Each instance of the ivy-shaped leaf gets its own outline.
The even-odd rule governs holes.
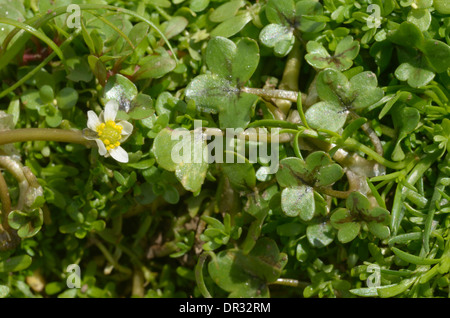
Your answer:
[[[192,131],[183,130],[178,136],[173,136],[174,131],[167,128],[165,128],[159,132],[154,141],[153,146],[153,150],[157,163],[164,169],[175,172],[177,178],[186,190],[193,192],[199,191],[204,181],[208,167],[208,163],[204,159],[203,155],[206,149],[206,143],[203,139],[201,133],[196,133]]]
[[[328,52],[320,42],[313,41],[309,41],[306,47],[308,54],[305,55],[305,59],[309,64],[318,69],[332,68],[341,71],[347,70],[351,67],[353,63],[353,59],[358,55],[360,46],[358,41],[354,41],[352,36],[347,36],[340,41],[337,45],[333,55],[330,55]]]
[[[42,209],[38,208],[31,211],[24,212],[17,210],[11,211],[8,217],[8,222],[12,228],[17,230],[17,234],[22,238],[28,238],[33,236],[37,234],[41,228],[43,224],[43,214]]]
[[[318,32],[324,29],[326,23],[315,21],[309,17],[323,15],[323,7],[319,2],[311,0],[298,1],[290,0],[269,0],[266,7],[266,15],[270,24],[264,27],[261,32],[259,38],[263,44],[274,49],[275,55],[282,57],[288,54],[291,50],[295,41],[295,36],[294,32],[297,30],[303,32]]]
[[[259,62],[259,49],[256,41],[248,38],[239,39],[236,43],[223,37],[214,37],[208,44],[206,52],[206,62],[212,74],[207,74],[199,75],[190,82],[186,89],[186,98],[189,100],[194,100],[198,109],[202,111],[219,114],[219,122],[221,128],[244,128],[249,123],[253,106],[259,97],[251,94],[241,92],[240,89],[244,83],[248,81],[253,74]]]
[[[399,45],[398,53],[400,64],[395,71],[395,75],[399,80],[407,82],[410,86],[415,88],[425,86],[435,77],[435,73],[441,73],[447,71],[450,66],[450,46],[443,42],[433,39],[426,39],[423,35],[422,31],[418,26],[411,22],[405,21],[395,30],[389,32],[387,38],[393,43]]]
[[[240,250],[232,249],[221,251],[217,255],[208,265],[208,272],[215,283],[221,288],[230,293],[229,298],[244,297],[270,297],[268,284],[274,282],[279,278],[284,267],[287,261],[287,257],[284,253],[280,253],[276,244],[272,239],[266,238],[260,238],[256,243],[250,253],[246,255]]]
[[[334,69],[329,68],[324,70],[318,75],[316,86],[318,95],[322,101],[313,105],[305,112],[305,116],[308,123],[312,128],[336,131],[344,126],[349,110],[365,108],[377,102],[383,97],[384,93],[382,89],[377,87],[378,83],[376,75],[369,71],[359,73],[348,80],[346,76],[340,72]]]
[[[409,134],[415,130],[420,121],[420,113],[416,108],[412,107],[407,107],[403,105],[401,107],[395,107],[392,111],[392,115],[394,123],[397,133],[397,138],[394,149],[391,156],[392,160],[396,161],[400,161],[404,159],[405,155],[403,150],[401,146],[401,141]]]
[[[318,151],[309,155],[304,161],[295,157],[289,157],[281,160],[279,169],[276,174],[277,181],[281,187],[284,187],[281,194],[281,208],[286,215],[292,217],[298,216],[305,221],[311,220],[314,215],[315,209],[314,188],[318,188],[330,185],[340,179],[343,175],[343,170],[340,165],[333,163],[329,155],[322,151]]]
[[[310,244],[314,247],[320,248],[328,245],[333,242],[335,235],[335,231],[330,222],[318,222],[320,223],[315,223],[308,226],[306,232],[307,237]]]
[[[363,228],[367,228],[373,235],[381,239],[387,239],[390,235],[390,227],[389,229],[390,216],[389,211],[380,207],[371,208],[370,203],[366,196],[358,192],[352,192],[346,200],[346,208],[338,208],[333,211],[330,220],[332,226],[338,230],[338,240],[342,243],[347,243],[355,239]]]

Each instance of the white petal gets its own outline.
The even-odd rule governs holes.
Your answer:
[[[112,157],[119,162],[123,163],[127,163],[129,159],[128,157],[128,153],[121,147],[120,146],[110,150],[109,152]]]
[[[109,100],[105,106],[104,119],[105,123],[106,122],[110,120],[115,121],[116,116],[119,108],[119,104],[114,100]]]
[[[122,134],[123,135],[130,135],[132,133],[133,129],[133,125],[127,121],[123,120],[123,121],[118,122],[118,125],[121,125],[123,127]]]
[[[90,129],[94,131],[96,131],[97,127],[100,125],[100,121],[98,117],[94,111],[91,110],[87,112],[88,117],[87,126]]]
[[[98,139],[94,140],[96,141],[98,148],[99,153],[101,156],[105,156],[107,152],[106,148],[102,141]]]

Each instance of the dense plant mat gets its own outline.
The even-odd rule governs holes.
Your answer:
[[[62,1],[40,0],[0,0],[0,192],[1,214],[0,243],[0,297],[196,297],[348,298],[353,297],[449,297],[450,271],[450,8],[448,0],[232,0]]]

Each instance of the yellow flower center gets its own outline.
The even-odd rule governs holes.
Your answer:
[[[105,144],[106,148],[108,151],[117,147],[121,145],[119,141],[122,137],[121,133],[123,128],[121,125],[117,125],[114,121],[110,120],[105,123],[101,123],[97,128],[97,132],[100,140]]]

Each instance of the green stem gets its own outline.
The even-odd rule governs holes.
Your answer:
[[[11,25],[24,30],[29,33],[38,38],[47,44],[59,57],[63,62],[64,60],[64,56],[60,48],[49,38],[42,32],[39,31],[31,26],[21,22],[6,18],[0,18],[0,24],[6,24]]]
[[[400,224],[403,217],[405,207],[403,201],[406,191],[408,188],[399,183],[396,190],[393,203],[391,217],[391,222],[390,226],[394,236],[399,228]],[[411,171],[406,179],[406,183],[407,183],[413,186],[423,175],[440,156],[442,152],[436,149],[432,154],[428,154],[419,161],[414,167]]]
[[[139,259],[132,250],[126,247],[122,244],[118,244],[118,247],[126,254],[130,257],[132,262],[142,271],[144,278],[148,281],[154,281],[155,279],[155,274],[152,273]]]
[[[404,169],[402,168],[406,167],[407,162],[405,161],[397,162],[393,162],[386,159],[375,151],[352,138],[347,138],[344,143],[344,145],[355,150],[361,151],[372,158],[379,163],[389,168],[397,170]]]
[[[364,131],[371,141],[377,153],[381,156],[383,156],[384,152],[380,139],[378,137],[375,132],[370,125],[366,122],[360,127]],[[351,111],[350,112],[350,116],[355,119],[361,118],[355,113],[356,112]]]
[[[2,212],[2,220],[1,224],[4,230],[9,230],[10,228],[8,222],[8,218],[9,214],[11,211],[11,202],[10,198],[7,184],[4,178],[2,173],[0,173],[0,201],[2,205],[1,214]]]
[[[293,102],[297,102],[299,92],[297,91],[293,91],[277,89],[264,89],[258,88],[242,87],[240,91],[258,96],[267,99],[284,99]],[[306,94],[302,93],[302,103],[305,103],[307,96]]]
[[[146,23],[160,35],[167,45],[172,54],[174,59],[178,64],[178,60],[174,51],[170,43],[162,31],[161,31],[149,20],[132,11],[129,10],[108,5],[96,4],[79,4],[80,10],[108,10],[126,14]],[[4,54],[0,54],[1,57],[0,62],[0,70],[4,68],[18,53],[31,36],[27,33],[21,36],[17,39],[9,50],[6,50],[6,47],[14,35],[18,31],[14,30],[7,37],[3,43],[3,50]],[[67,6],[63,6],[57,8],[52,11],[51,10],[43,15],[33,17],[23,23],[37,30],[47,23],[49,21],[60,15],[67,13]]]
[[[278,127],[283,128],[292,129],[296,130],[299,127],[296,124],[281,120],[267,119],[263,119],[261,120],[257,120],[251,123],[246,127],[248,128],[265,126],[263,127]]]
[[[299,86],[298,82],[302,59],[302,52],[300,48],[300,45],[297,40],[287,58],[287,60],[281,81],[278,87],[279,89],[291,91],[299,91]],[[288,114],[289,111],[293,102],[298,102],[296,101],[289,101],[284,99],[278,100],[273,100],[276,105],[284,114]]]
[[[29,184],[24,172],[22,164],[18,161],[13,159],[11,156],[1,155],[0,158],[0,167],[7,170],[16,180],[18,184],[19,188],[19,196],[17,204],[15,209],[20,210],[25,206],[26,196],[29,188]]]
[[[80,144],[86,146],[90,146],[92,143],[92,141],[85,139],[81,130],[67,130],[51,128],[23,128],[21,129],[8,130],[0,132],[0,145],[19,142],[32,141],[47,141],[64,142]]]
[[[212,297],[207,288],[204,282],[203,273],[203,267],[206,260],[208,256],[211,256],[211,252],[204,252],[199,256],[198,261],[195,267],[195,276],[198,288],[203,296],[203,297],[208,298],[212,298]]]
[[[5,96],[14,90],[19,87],[38,72],[56,56],[56,52],[53,52],[47,56],[44,60],[31,71],[26,74],[19,80],[17,82],[0,93],[0,98],[4,97]],[[77,31],[76,31],[60,45],[60,49],[62,50],[81,32]]]
[[[110,263],[120,272],[127,275],[132,275],[132,270],[119,264],[114,258],[108,250],[103,243],[101,243],[98,239],[93,236],[92,235],[91,239],[93,243],[97,246],[105,257],[108,262]]]
[[[351,189],[347,191],[341,191],[323,187],[320,187],[316,189],[316,190],[324,194],[334,197],[342,199],[346,199],[351,193],[355,191],[354,189]]]
[[[423,248],[425,253],[429,253],[429,240],[432,228],[433,219],[436,211],[436,203],[441,200],[441,194],[443,190],[444,192],[445,185],[440,182],[444,177],[442,173],[440,173],[436,181],[436,186],[435,184],[434,192],[432,196],[428,210],[428,213],[426,217],[425,222],[423,234]]]
[[[164,19],[168,21],[172,18],[167,12],[157,5],[151,3],[147,3],[150,5],[157,11],[159,15],[161,15]]]
[[[297,279],[283,278],[279,278],[274,282],[270,284],[275,285],[279,285],[292,287],[305,288],[309,285],[309,283],[296,280]]]

